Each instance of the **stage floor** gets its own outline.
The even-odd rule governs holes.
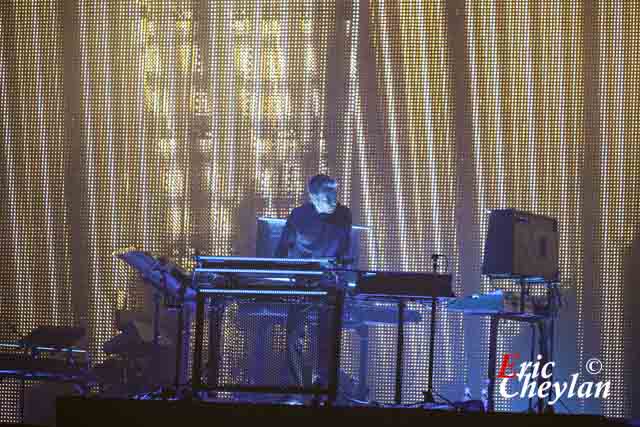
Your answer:
[[[313,426],[334,427],[338,425],[389,426],[441,426],[464,425],[469,426],[488,425],[496,427],[553,426],[566,427],[570,425],[585,427],[627,425],[623,420],[586,415],[557,415],[460,413],[419,409],[362,407],[322,407],[262,404],[216,403],[180,400],[140,400],[70,397],[62,397],[57,400],[57,427],[99,426],[120,427],[127,426],[172,427],[221,426],[228,427],[251,426],[306,427]]]

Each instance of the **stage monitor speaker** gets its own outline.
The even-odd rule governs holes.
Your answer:
[[[508,209],[491,211],[487,236],[485,242],[485,249],[482,273],[491,277],[534,279],[549,281],[559,280],[558,259],[558,249],[559,243],[557,221],[549,217]]]

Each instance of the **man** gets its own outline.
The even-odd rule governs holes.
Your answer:
[[[333,257],[343,262],[349,253],[352,222],[352,216],[349,208],[337,202],[337,183],[332,177],[320,174],[311,178],[308,183],[309,202],[292,210],[284,228],[276,252],[276,257],[305,258]],[[287,353],[289,365],[289,383],[307,387],[311,386],[311,368],[303,364],[304,328],[306,312],[311,306],[292,304],[287,317]],[[319,338],[320,381],[326,382],[327,363],[330,353],[330,337],[328,326],[329,314],[321,308]]]
[[[349,208],[337,202],[337,182],[329,176],[320,174],[310,178],[308,185],[308,195],[310,201],[294,209],[289,216],[276,251],[276,257],[303,258],[334,257],[342,261],[349,253],[352,221],[352,216]]]

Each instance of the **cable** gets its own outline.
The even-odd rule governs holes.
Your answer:
[[[434,391],[430,391],[434,396],[440,399],[453,408],[461,412],[466,412],[466,404],[458,402],[454,402],[450,400],[442,395]],[[440,402],[428,402],[426,399],[416,403],[411,406],[422,406],[428,403],[443,404]],[[428,392],[423,391],[423,394],[426,394]]]

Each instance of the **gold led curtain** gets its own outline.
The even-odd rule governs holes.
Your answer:
[[[194,200],[197,235],[194,246],[205,253],[255,255],[256,216],[285,218],[293,207],[303,202],[307,179],[318,172],[328,172],[326,134],[326,74],[329,39],[334,37],[335,5],[334,1],[285,0],[281,1],[222,1],[200,2],[198,31],[196,40],[197,52],[196,78],[194,88],[197,101],[194,125],[197,175],[198,179]]]
[[[562,288],[575,294],[574,353],[567,355],[579,369],[587,357],[600,356],[606,369],[602,377],[613,380],[612,398],[602,402],[579,402],[574,409],[619,416],[629,414],[629,369],[620,354],[631,345],[621,284],[624,251],[636,237],[640,194],[638,190],[638,5],[623,1],[458,1],[454,11],[446,1],[334,0],[248,0],[44,1],[2,1],[0,33],[0,239],[0,340],[15,340],[39,325],[85,325],[95,362],[103,360],[102,344],[114,334],[116,310],[148,308],[148,288],[112,252],[133,246],[168,256],[187,268],[193,253],[254,255],[255,216],[284,216],[304,199],[305,179],[320,171],[338,176],[341,200],[353,208],[355,222],[368,227],[363,255],[374,269],[428,271],[432,253],[444,254],[458,294],[491,290],[479,275],[488,209],[512,207],[554,216],[560,222]],[[436,389],[456,401],[473,358],[488,360],[485,344],[471,357],[461,316],[443,311],[436,355]],[[420,373],[405,384],[405,403],[419,399],[425,384],[427,324],[419,322],[406,328],[407,369]],[[388,359],[372,354],[376,372],[372,397],[388,402],[394,394]],[[16,384],[3,383],[0,420],[17,421]],[[369,338],[379,349],[390,349],[394,326],[377,326]],[[510,323],[501,329],[499,352],[507,351],[521,330]],[[456,52],[451,35],[464,38],[463,49]],[[430,306],[411,306],[427,320]],[[463,84],[453,78],[458,66],[466,72]],[[512,409],[510,402],[499,401],[498,409]]]
[[[189,159],[191,142],[190,107],[192,40],[192,20],[191,1],[108,2],[78,1],[76,12],[78,30],[79,124],[76,137],[81,155],[81,236],[86,243],[84,259],[87,294],[86,322],[91,346],[98,357],[103,343],[117,333],[114,327],[116,310],[140,308],[141,301],[131,297],[142,293],[130,268],[111,254],[131,246],[169,256],[183,263],[189,246],[190,224],[189,208],[190,198]]]
[[[192,239],[194,249],[206,254],[256,256],[256,216],[286,218],[290,211],[305,200],[306,183],[309,177],[321,172],[327,173],[326,109],[327,62],[335,25],[335,3],[331,1],[318,2],[311,0],[247,1],[202,1],[197,12],[199,19],[194,41],[195,64],[194,79],[193,166],[194,170],[193,215],[194,231]],[[245,329],[235,315],[238,305],[231,305],[225,313],[221,360],[221,382],[232,383],[247,380],[246,374],[237,364],[252,346],[253,329]],[[284,330],[274,327],[273,346],[284,343]]]
[[[574,372],[579,372],[589,357],[598,356],[605,367],[600,378],[611,381],[612,398],[596,402],[578,402],[574,410],[601,413],[612,416],[629,416],[631,407],[630,381],[631,369],[624,361],[625,353],[631,350],[630,312],[625,312],[624,288],[625,258],[632,243],[638,239],[638,111],[637,58],[639,10],[637,3],[621,1],[603,1],[592,3],[561,1],[497,2],[466,2],[466,19],[469,115],[467,124],[472,131],[476,209],[475,219],[479,234],[472,240],[481,254],[488,209],[512,207],[552,216],[559,220],[561,277],[564,291],[576,301],[567,308],[576,314],[570,321],[575,324],[575,341],[560,341],[558,349],[575,349]],[[510,348],[510,337],[521,332],[517,326],[505,326],[499,353]],[[498,407],[509,408],[510,402],[498,401]],[[486,281],[481,288],[490,290]],[[480,267],[480,256],[474,265]]]
[[[640,6],[637,2],[615,1],[603,1],[598,3],[595,13],[595,23],[598,27],[597,97],[598,107],[596,119],[599,126],[596,160],[597,215],[595,223],[595,268],[598,287],[597,299],[601,340],[599,349],[604,367],[603,377],[612,383],[612,395],[620,398],[605,400],[602,409],[604,414],[612,416],[629,416],[631,407],[631,375],[636,367],[625,363],[624,354],[633,351],[637,352],[637,341],[633,348],[630,324],[630,311],[637,311],[637,300],[625,301],[624,277],[630,267],[624,263],[632,245],[640,239],[640,110],[640,60],[637,55],[640,44]],[[637,288],[637,282],[632,281],[626,284]]]
[[[70,159],[69,145],[65,136],[64,115],[63,53],[62,22],[56,2],[39,2],[3,3],[0,9],[0,339],[13,341],[27,334],[38,325],[72,326],[75,320],[71,303],[71,246],[69,216],[66,208],[68,187],[66,177]],[[0,386],[0,422],[15,420],[19,383],[5,378]]]
[[[70,303],[70,247],[69,220],[66,208],[66,189],[65,174],[69,164],[69,147],[65,137],[64,110],[62,23],[54,2],[42,2],[37,4],[23,3],[12,9],[3,7],[0,30],[0,117],[2,140],[0,147],[2,166],[0,197],[2,206],[0,213],[2,245],[0,255],[2,290],[0,331],[4,337],[18,337],[30,332],[35,326],[45,322],[54,325],[70,325],[74,321]]]
[[[410,2],[390,2],[372,1],[368,6],[369,46],[372,50],[371,63],[358,63],[357,75],[353,72],[348,76],[352,81],[347,101],[345,136],[338,150],[345,181],[350,182],[351,188],[344,191],[358,191],[362,223],[371,227],[368,250],[370,267],[414,271],[430,269],[430,253],[440,253],[455,257],[455,228],[454,221],[456,193],[454,159],[455,147],[452,118],[452,91],[447,46],[446,5],[443,1],[426,4]],[[352,43],[350,54],[357,59],[358,44]],[[353,29],[350,38],[362,43]],[[363,25],[354,19],[352,25]],[[359,177],[359,181],[352,181],[355,174]],[[374,120],[368,115],[375,113]],[[355,14],[361,17],[361,10]]]
[[[457,194],[451,72],[447,39],[446,2],[402,2],[377,0],[369,2],[354,2],[347,16],[345,54],[345,91],[343,137],[337,150],[337,173],[345,184],[344,198],[358,210],[360,223],[368,227],[365,250],[369,268],[402,271],[432,271],[432,253],[444,255],[439,264],[456,275],[457,255],[455,210]],[[439,317],[437,364],[435,371],[435,388],[443,393],[452,392],[461,386],[464,359],[461,316],[441,310]],[[407,355],[403,365],[405,372],[421,373],[407,376],[403,388],[403,403],[414,402],[422,398],[421,390],[426,389],[428,323],[409,324],[405,339]],[[380,371],[371,385],[372,399],[393,400],[395,389],[394,379],[384,374],[395,362],[376,353],[371,361],[371,369]],[[369,335],[369,344],[392,350],[389,337],[397,334],[393,326],[378,326]],[[415,304],[410,307],[429,319],[430,305]]]
[[[579,2],[550,1],[530,2],[506,2],[481,1],[466,3],[466,26],[468,57],[468,119],[472,148],[475,205],[474,222],[479,225],[472,244],[477,247],[477,257],[474,265],[479,274],[489,210],[511,208],[558,218],[560,241],[560,264],[563,289],[576,295],[577,313],[581,314],[582,276],[582,184],[585,144],[583,129],[584,92],[582,46],[582,10]],[[503,322],[498,347],[498,354],[509,352],[511,336],[529,332],[519,324]],[[511,402],[498,399],[496,408],[511,408]],[[488,282],[483,282],[482,292],[493,291]],[[582,330],[577,328],[577,342],[581,343]],[[581,366],[581,350],[579,346],[576,355]],[[582,320],[579,316],[573,322],[579,325]]]

